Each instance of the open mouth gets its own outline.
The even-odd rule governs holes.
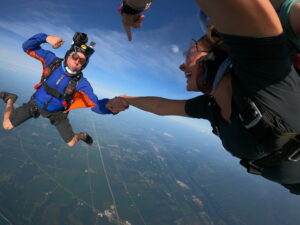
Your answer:
[[[188,78],[193,74],[190,72],[187,73],[185,73],[185,77]]]

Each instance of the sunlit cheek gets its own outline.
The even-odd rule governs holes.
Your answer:
[[[200,75],[200,77],[203,71],[203,67],[201,63],[199,62],[198,61],[195,67],[196,71],[196,74]]]
[[[72,65],[70,58],[68,58],[67,61],[67,63],[66,63],[68,67],[71,67]]]

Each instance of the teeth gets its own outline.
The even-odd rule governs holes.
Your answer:
[[[185,77],[187,78],[191,76],[192,74],[190,71],[189,73],[185,73]]]

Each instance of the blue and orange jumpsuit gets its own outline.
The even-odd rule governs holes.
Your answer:
[[[105,106],[109,99],[98,100],[97,96],[93,92],[93,90],[86,78],[82,77],[78,82],[76,89],[75,89],[73,98],[67,110],[65,107],[63,98],[57,98],[46,92],[44,86],[41,86],[34,94],[29,102],[24,104],[13,112],[10,118],[11,122],[15,127],[27,120],[33,117],[33,107],[36,107],[42,116],[50,119],[51,123],[56,126],[56,127],[63,139],[67,142],[71,141],[74,135],[72,128],[67,117],[67,112],[74,109],[90,107],[92,111],[101,114],[109,114],[111,113]],[[23,48],[26,53],[35,58],[41,61],[44,70],[57,56],[54,53],[48,50],[42,49],[40,45],[46,42],[47,35],[42,33],[35,35],[23,43]],[[46,81],[47,85],[63,94],[72,76],[67,73],[64,67],[64,63],[61,64],[50,76]]]

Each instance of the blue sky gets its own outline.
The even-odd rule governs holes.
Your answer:
[[[191,43],[192,38],[199,39],[201,32],[198,17],[198,7],[194,1],[173,0],[156,0],[146,13],[142,29],[133,30],[133,42],[128,42],[121,23],[121,18],[117,11],[120,1],[114,0],[93,0],[89,1],[69,0],[54,1],[44,0],[2,0],[0,24],[0,66],[13,71],[25,73],[29,79],[38,79],[41,72],[40,63],[23,53],[21,46],[23,41],[35,34],[41,32],[51,35],[59,35],[65,40],[65,44],[59,49],[52,51],[62,58],[65,52],[70,46],[73,34],[78,31],[88,33],[90,42],[94,40],[97,44],[95,48],[96,52],[91,59],[89,66],[85,69],[84,74],[90,81],[98,97],[112,97],[122,94],[137,96],[158,96],[176,99],[186,99],[199,95],[195,93],[187,93],[186,88],[186,81],[183,74],[177,67],[184,61],[183,53]],[[176,118],[182,122],[195,126],[195,122],[201,127],[210,130],[206,123],[189,119],[187,120]],[[51,49],[46,43],[42,48]]]

